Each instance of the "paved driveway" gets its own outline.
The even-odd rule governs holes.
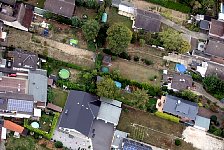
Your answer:
[[[69,148],[73,150],[78,150],[80,146],[80,148],[85,148],[87,150],[91,150],[92,148],[92,144],[90,139],[85,138],[81,135],[76,133],[74,133],[71,135],[64,133],[58,130],[55,130],[53,137],[53,140],[61,141],[65,147]],[[87,148],[91,145],[91,149]]]

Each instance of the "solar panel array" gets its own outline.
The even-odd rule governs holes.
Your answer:
[[[29,112],[33,112],[33,101],[20,100],[12,99],[8,99],[8,101],[7,110],[14,111]]]
[[[124,150],[151,150],[153,149],[149,146],[139,142],[128,139],[123,139],[123,144],[124,142],[123,149]]]

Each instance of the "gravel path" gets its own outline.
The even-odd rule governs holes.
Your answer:
[[[183,137],[185,142],[192,143],[194,147],[195,147],[202,150],[223,150],[224,148],[224,140],[218,139],[209,135],[204,131],[191,127],[187,127],[183,132]]]

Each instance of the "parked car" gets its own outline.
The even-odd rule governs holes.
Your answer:
[[[18,75],[14,74],[8,74],[8,77],[16,77]]]

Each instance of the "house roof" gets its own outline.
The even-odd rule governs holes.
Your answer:
[[[111,148],[111,144],[113,137],[114,132],[114,128],[113,124],[107,123],[103,122],[105,121],[95,119],[93,122],[91,130],[90,137],[92,142],[93,148],[95,150],[110,150]]]
[[[121,2],[121,0],[112,0],[112,6],[117,7],[119,7],[119,5]]]
[[[123,150],[133,150],[131,149],[136,150],[152,150],[152,147],[144,143],[137,141],[127,138],[124,138],[123,141]]]
[[[45,102],[47,101],[47,89],[48,79],[46,75],[48,73],[44,70],[37,70],[35,71],[29,71],[28,76],[29,84],[29,88],[28,92],[29,94],[34,96],[34,101],[38,101]]]
[[[208,66],[206,71],[205,76],[212,75],[216,75],[220,78],[224,80],[224,72],[223,74],[224,70],[224,67],[221,65],[209,62],[208,61]]]
[[[200,23],[200,29],[207,30],[209,30],[209,25],[210,25],[209,21],[205,20],[201,20]]]
[[[115,125],[115,126],[118,125],[119,120],[122,108],[121,107],[121,103],[118,103],[120,102],[115,100],[111,100],[106,102],[104,101],[102,101],[101,104],[97,118],[103,120],[107,122],[109,122]],[[119,105],[116,105],[117,104]],[[111,113],[112,112],[114,113]]]
[[[31,7],[27,5],[25,7],[25,12],[22,18],[23,18],[22,21],[23,22],[20,22],[22,26],[27,27],[25,28],[29,28],[31,24],[34,14],[34,9]]]
[[[136,17],[134,26],[137,28],[143,29],[150,32],[159,32],[161,23],[161,16],[158,14],[148,11],[137,9],[137,15]]]
[[[44,9],[45,9],[53,13],[67,17],[71,18],[73,15],[75,7],[75,0],[46,0],[45,3]]]
[[[216,56],[219,57],[223,57],[224,59],[224,43],[219,41],[211,40],[210,39],[206,47],[205,52],[206,53],[210,55]],[[224,24],[223,25],[224,27]]]
[[[9,92],[16,93],[27,94],[28,89],[27,85],[28,83],[27,79],[18,78],[10,77],[2,76],[0,82],[0,92]]]
[[[5,3],[10,5],[14,5],[16,2],[16,0],[0,0],[0,2]]]
[[[197,126],[205,129],[208,130],[210,125],[210,119],[203,117],[197,115],[196,118],[195,122],[195,126]]]
[[[198,107],[197,103],[191,102],[174,96],[168,95],[166,97],[165,105],[164,103],[163,111],[168,113],[182,117],[186,117],[192,120],[195,120],[196,118],[196,116],[198,112]]]
[[[191,76],[186,74],[173,74],[169,75],[170,74],[166,75],[163,75],[163,81],[166,82],[171,82],[171,88],[178,90],[184,90],[188,88],[188,87],[192,87],[193,80]],[[168,80],[171,79],[171,81]]]
[[[25,128],[15,123],[8,120],[4,120],[4,128],[6,128],[6,129],[20,133],[23,133],[24,129]]]
[[[13,51],[8,51],[8,57],[13,57],[13,67],[20,68],[24,68],[34,70],[37,68],[38,56],[37,54],[31,52],[20,50],[22,49],[17,49]]]
[[[212,19],[211,22],[210,29],[209,33],[215,36],[223,36],[224,34],[224,22],[219,20]]]
[[[47,108],[51,109],[58,112],[62,112],[62,108],[58,106],[51,103],[48,103],[47,106]]]
[[[117,149],[121,149],[123,139],[126,138],[127,138],[128,134],[128,133],[122,131],[116,130],[115,129],[114,136],[112,144],[112,147]]]
[[[62,116],[59,125],[59,127],[67,128],[76,130],[81,133],[87,136],[89,136],[90,130],[94,119],[97,117],[101,102],[98,99],[98,97],[82,91],[79,91],[71,90],[67,98],[66,104],[62,113]]]

